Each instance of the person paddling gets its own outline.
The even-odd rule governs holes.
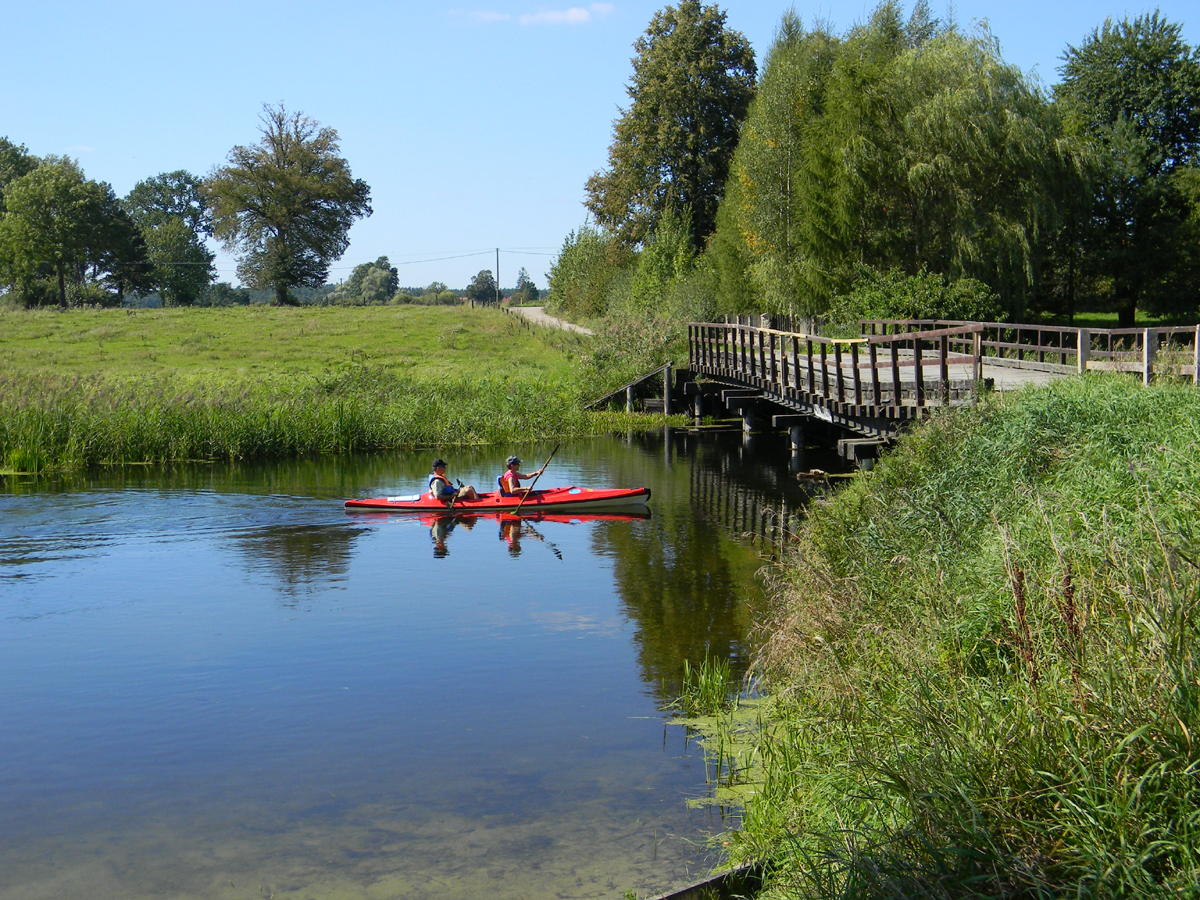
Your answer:
[[[527,493],[529,489],[521,487],[521,479],[530,479],[538,477],[544,470],[545,466],[532,473],[520,473],[521,460],[516,455],[506,458],[506,471],[497,479],[501,496],[516,496]]]
[[[449,504],[462,500],[477,500],[477,493],[473,486],[467,485],[456,489],[446,474],[447,463],[440,458],[433,460],[432,472],[429,481],[429,494],[431,498],[441,500]]]

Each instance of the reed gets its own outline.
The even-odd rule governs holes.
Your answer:
[[[158,463],[187,460],[278,458],[315,453],[339,453],[413,447],[508,443],[601,432],[628,425],[622,413],[583,414],[571,381],[514,381],[494,375],[473,377],[459,375],[433,382],[370,366],[347,366],[314,376],[196,377],[179,374],[151,377],[0,375],[0,460],[15,471],[71,470],[99,464]]]
[[[767,861],[773,873],[765,896],[862,897],[1120,897],[1195,894],[1200,883],[1200,579],[1200,395],[1189,385],[1162,383],[1148,388],[1120,376],[1086,377],[947,413],[907,437],[879,466],[814,513],[799,533],[794,555],[775,586],[778,600],[760,666],[773,690],[773,715],[760,736],[764,780],[734,841],[734,858]]]

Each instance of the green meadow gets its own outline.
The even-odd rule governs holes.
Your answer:
[[[403,307],[260,307],[0,312],[0,468],[23,472],[76,469],[97,464],[156,463],[181,460],[262,458],[411,447],[436,447],[570,436],[647,425],[647,418],[581,411],[584,388],[578,373],[588,338],[559,331],[530,328],[502,312],[488,309],[407,306]]]

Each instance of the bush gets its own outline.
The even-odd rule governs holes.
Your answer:
[[[856,330],[860,319],[928,319],[986,321],[1001,321],[1005,313],[996,295],[983,283],[971,278],[962,278],[951,281],[945,276],[924,271],[908,277],[896,268],[886,272],[864,267],[859,270],[854,287],[850,293],[834,299],[826,315],[826,320],[831,328]]]

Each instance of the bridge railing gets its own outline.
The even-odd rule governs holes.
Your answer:
[[[984,327],[977,323],[943,323],[943,327],[904,330],[891,334],[869,334],[856,338],[836,338],[733,323],[691,323],[689,327],[689,365],[692,370],[729,378],[792,397],[863,410],[944,405],[969,398],[982,375],[980,337]]]
[[[1016,323],[979,323],[982,327],[980,344],[985,363],[990,366],[1021,368],[1064,373],[1078,373],[1089,370],[1112,370],[1139,373],[1147,382],[1155,373],[1190,377],[1200,382],[1200,326],[1170,326],[1154,328],[1095,329]],[[899,335],[965,324],[953,320],[897,320],[865,320],[859,325],[864,335],[890,334]],[[960,352],[966,348],[960,341],[956,347]]]

